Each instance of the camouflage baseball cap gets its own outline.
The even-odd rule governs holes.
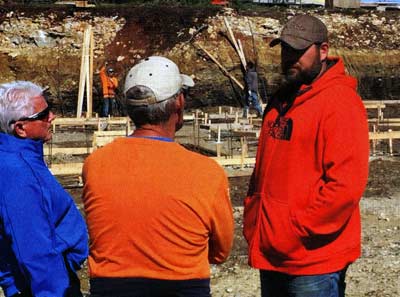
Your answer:
[[[293,48],[298,50],[302,50],[306,48],[315,43],[320,43],[328,41],[328,35],[327,28],[323,22],[317,18],[313,16],[307,15],[296,15],[290,19],[284,27],[279,38],[276,38],[271,41],[269,45],[273,47],[282,42],[286,43]]]

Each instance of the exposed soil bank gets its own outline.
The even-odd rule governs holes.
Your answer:
[[[122,83],[128,69],[139,59],[149,55],[164,55],[174,60],[183,71],[194,76],[196,83],[189,106],[226,105],[239,105],[241,92],[197,46],[205,47],[233,75],[243,82],[240,61],[228,39],[223,16],[227,16],[236,38],[241,39],[247,58],[257,62],[260,75],[264,80],[260,91],[263,97],[273,91],[279,83],[279,48],[269,48],[268,42],[278,35],[286,19],[293,14],[306,12],[318,15],[327,25],[330,32],[331,54],[342,56],[350,73],[358,78],[360,94],[366,99],[395,99],[400,97],[400,78],[398,71],[400,64],[399,46],[400,42],[400,17],[397,12],[355,11],[337,11],[263,8],[235,11],[230,9],[187,7],[126,7],[83,9],[54,6],[43,8],[19,6],[7,7],[1,6],[0,11],[0,82],[18,79],[32,80],[49,88],[52,98],[62,105],[64,112],[74,109],[78,91],[83,30],[87,23],[93,26],[95,42],[94,57],[94,68],[98,69],[106,60],[113,64]],[[94,75],[95,109],[100,97],[99,77]]]

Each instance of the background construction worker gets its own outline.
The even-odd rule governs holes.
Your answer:
[[[103,117],[107,117],[116,113],[116,90],[118,86],[118,80],[115,75],[113,67],[107,67],[107,61],[104,66],[100,70],[100,77],[102,86],[103,96],[103,100],[101,116]]]
[[[254,108],[257,112],[258,117],[262,117],[263,112],[258,97],[258,75],[256,71],[255,66],[253,62],[249,61],[247,64],[245,78],[247,94],[246,95],[245,105],[243,111],[243,117],[247,117],[250,106]]]

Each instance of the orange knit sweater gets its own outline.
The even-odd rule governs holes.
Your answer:
[[[189,151],[176,143],[143,138],[119,138],[112,143],[96,151],[88,157],[84,164],[83,175],[85,183],[83,197],[91,241],[90,245],[89,268],[91,277],[138,277],[173,280],[208,278],[210,274],[209,263],[221,263],[226,259],[231,249],[233,236],[233,217],[228,191],[227,179],[221,167],[208,158]]]

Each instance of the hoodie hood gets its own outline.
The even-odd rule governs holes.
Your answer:
[[[314,97],[321,92],[335,85],[336,86],[340,85],[352,89],[350,90],[356,91],[357,85],[356,79],[346,74],[344,64],[341,58],[337,57],[328,57],[327,62],[328,68],[319,78],[309,85],[301,85],[300,88],[291,88],[288,86],[282,86],[272,97],[271,103],[267,107],[267,111],[276,108],[280,114],[284,114],[294,107],[295,107]],[[281,106],[283,101],[289,104],[282,110]]]
[[[301,86],[294,103],[293,106],[296,106],[313,97],[322,91],[329,88],[333,85],[340,85],[348,87],[355,91],[357,87],[357,80],[354,78],[346,74],[344,64],[341,58],[335,57],[329,57],[327,60],[328,68],[321,76],[310,85],[303,85]]]

